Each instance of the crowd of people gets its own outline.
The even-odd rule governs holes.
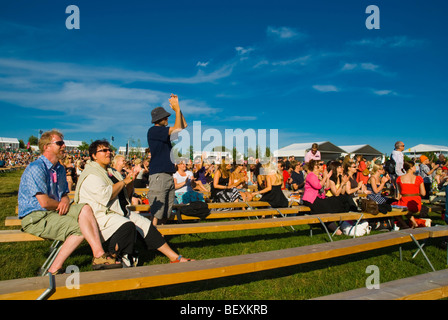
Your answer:
[[[21,166],[23,167],[28,165],[30,163],[36,159],[36,155],[31,152],[22,152],[8,151],[4,151],[0,150],[0,168],[12,167]]]
[[[442,154],[433,164],[423,155],[418,160],[419,164],[403,157],[404,143],[397,142],[392,156],[394,167],[392,172],[381,159],[366,160],[362,155],[323,161],[316,143],[301,162],[292,157],[267,161],[256,160],[255,164],[234,163],[224,158],[217,162],[210,162],[203,156],[193,160],[181,159],[174,164],[171,160],[171,136],[188,126],[181,111],[177,96],[172,95],[168,101],[175,114],[174,126],[168,127],[168,118],[172,115],[160,106],[151,112],[153,126],[148,129],[148,152],[143,159],[136,157],[129,159],[122,155],[114,155],[107,140],[97,140],[91,143],[88,156],[66,154],[62,133],[54,130],[43,133],[39,141],[40,157],[29,163],[21,179],[19,191],[19,217],[24,231],[41,237],[65,241],[48,272],[55,274],[63,272],[63,263],[82,241],[86,240],[91,247],[93,256],[92,265],[94,269],[113,268],[136,265],[135,242],[140,238],[148,250],[157,250],[174,262],[192,261],[174,251],[157,229],[157,225],[165,223],[172,217],[174,203],[187,204],[209,198],[213,202],[230,202],[259,200],[268,202],[272,208],[287,207],[292,199],[310,208],[312,214],[360,211],[360,206],[357,200],[362,194],[379,205],[406,207],[410,213],[423,212],[421,199],[446,187],[448,179],[448,163]],[[127,205],[140,203],[145,200],[150,205],[151,219],[128,210]],[[401,222],[400,227],[420,227],[420,221],[411,214],[407,223]],[[146,199],[135,193],[135,188],[148,188]],[[337,234],[341,233],[336,223],[330,223],[326,226]],[[74,202],[70,203],[68,193],[75,191]],[[32,159],[22,154],[23,161]]]

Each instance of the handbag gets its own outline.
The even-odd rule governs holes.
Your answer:
[[[379,213],[379,209],[378,204],[374,201],[370,199],[361,199],[361,208],[362,212],[368,213],[373,215],[377,215]]]

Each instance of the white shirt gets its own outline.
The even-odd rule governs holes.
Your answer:
[[[186,192],[193,191],[193,188],[191,187],[191,179],[193,179],[193,173],[190,171],[186,171],[185,174],[185,176],[180,175],[177,171],[174,175],[173,173],[173,178],[176,179],[176,183],[178,184],[182,183],[188,179],[186,178],[190,178],[190,182],[187,182],[184,186],[180,188],[175,190],[176,193]]]
[[[146,237],[151,221],[137,213],[131,212],[125,217],[117,197],[112,200],[110,200],[112,193],[112,185],[97,175],[91,174],[85,178],[80,189],[79,196],[79,203],[87,203],[92,209],[96,218],[102,238],[105,240],[109,239],[121,225],[131,220],[136,226],[138,232],[144,237]]]
[[[395,167],[395,172],[397,176],[401,176],[405,174],[402,169],[403,169],[404,159],[403,153],[401,151],[393,150],[391,156],[394,160],[396,164]]]

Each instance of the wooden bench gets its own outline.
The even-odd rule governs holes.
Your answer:
[[[51,299],[61,299],[108,293],[183,283],[238,275],[296,265],[350,255],[372,250],[399,245],[413,241],[410,235],[419,240],[425,239],[431,236],[431,228],[422,228],[418,229],[411,229],[406,232],[389,232],[363,237],[294,248],[243,255],[210,259],[185,263],[157,265],[101,271],[83,272],[79,279],[79,289],[66,288],[66,279],[74,274],[43,277],[9,280],[0,282],[0,300],[24,299],[38,299],[44,291],[49,289]],[[48,278],[55,281],[54,288],[48,288]]]
[[[280,208],[279,210],[273,209],[247,210],[239,210],[219,212],[214,212],[209,215],[206,219],[224,219],[235,218],[256,217],[266,215],[285,215],[296,214],[304,212],[308,212],[311,210],[305,206],[299,206],[301,207],[287,208]],[[5,218],[5,226],[21,226],[21,220],[16,216],[9,216]],[[197,220],[200,218],[188,216],[181,215],[182,220]],[[173,216],[173,220],[177,220],[177,216]],[[141,214],[145,215],[144,212]]]
[[[432,272],[380,284],[378,289],[361,288],[335,294],[321,297],[312,300],[436,300],[443,299],[448,297],[448,269],[438,271]]]
[[[209,222],[189,224],[170,224],[158,226],[158,230],[164,235],[174,235],[198,233],[203,233],[258,229],[276,227],[290,227],[300,225],[322,224],[329,222],[336,222],[365,219],[372,219],[401,216],[406,214],[407,212],[396,210],[383,215],[382,213],[375,215],[364,213],[351,212],[334,214],[325,214],[290,217],[237,221],[213,222]],[[0,242],[35,241],[42,240],[41,238],[33,236],[25,236],[26,233],[19,230],[7,230],[8,232],[0,230]],[[301,210],[301,206],[296,208],[266,209],[261,209],[250,212],[249,210],[238,212],[234,212],[234,214],[243,214],[247,216],[249,214],[259,215],[288,214],[297,213]],[[16,217],[15,223],[21,222]],[[223,213],[216,213],[217,216]],[[7,221],[13,221],[12,218]]]
[[[164,235],[175,235],[197,233],[205,233],[243,230],[258,229],[276,227],[283,227],[303,225],[322,224],[322,223],[354,220],[365,219],[372,219],[388,217],[401,216],[407,213],[402,211],[392,211],[387,214],[382,214],[374,215],[363,213],[352,212],[335,214],[325,214],[298,216],[293,217],[275,218],[252,220],[236,221],[212,222],[189,224],[171,224],[158,226],[158,230]]]

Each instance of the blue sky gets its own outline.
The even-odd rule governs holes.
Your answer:
[[[396,140],[403,140],[407,147],[422,143],[448,146],[448,136],[444,129],[447,117],[447,95],[448,45],[445,20],[448,4],[443,0],[420,1],[375,0],[319,1],[278,0],[274,1],[194,1],[154,1],[150,0],[106,1],[73,0],[69,1],[6,1],[0,0],[0,107],[3,115],[0,121],[0,136],[27,140],[30,135],[37,135],[39,129],[60,129],[68,140],[91,140],[115,137],[114,146],[123,146],[129,138],[146,147],[146,133],[150,123],[150,111],[159,104],[169,109],[168,100],[170,93],[176,93],[188,123],[201,120],[202,129],[279,129],[279,148],[292,143],[330,141],[337,145],[368,144],[389,155]],[[65,13],[68,5],[77,5],[80,11],[80,30],[67,30],[65,23],[70,14]],[[367,29],[365,23],[370,14],[365,11],[369,5],[376,5],[380,11],[380,29]]]

